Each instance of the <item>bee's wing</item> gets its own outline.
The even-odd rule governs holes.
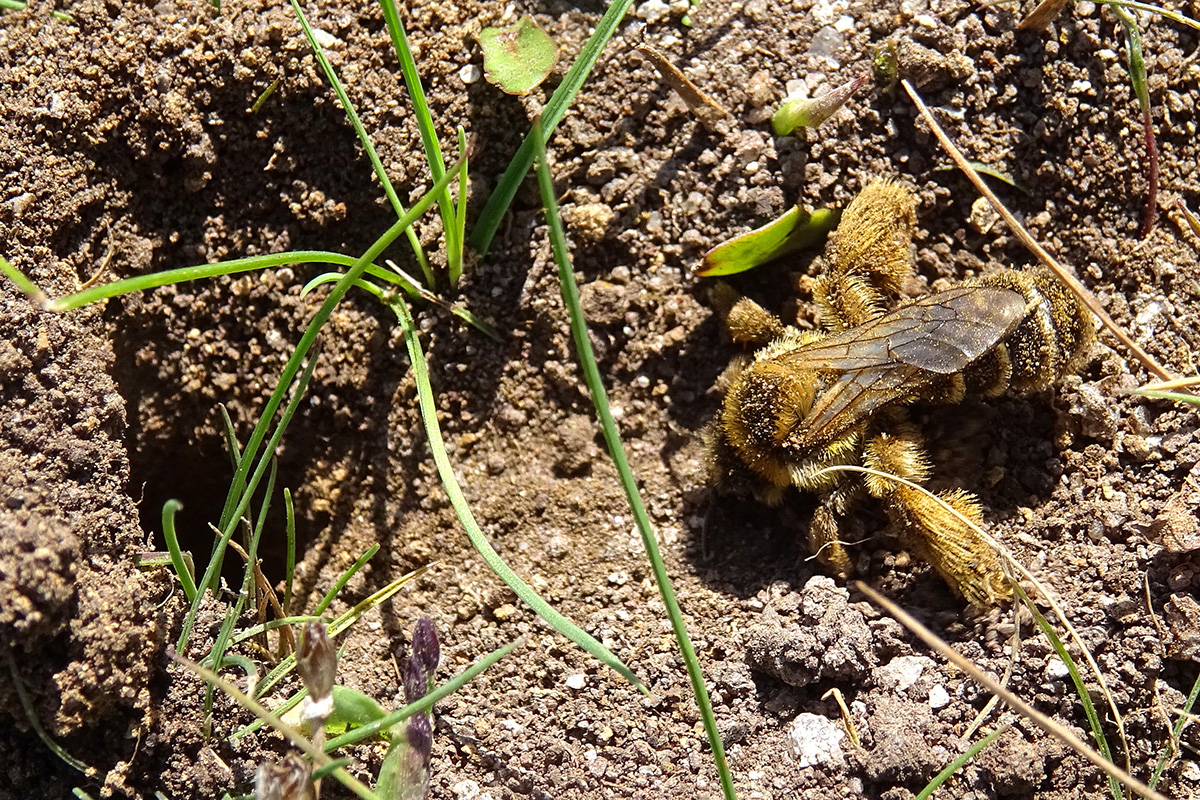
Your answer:
[[[951,289],[908,303],[863,324],[828,336],[779,356],[782,361],[798,368],[842,372],[908,365],[925,372],[943,375],[957,373],[987,352],[1012,331],[1026,314],[1026,302],[1018,292],[1005,288],[985,286],[966,286]]]
[[[904,305],[875,319],[780,355],[780,360],[799,369],[841,373],[836,382],[816,396],[813,407],[793,435],[792,444],[805,449],[841,434],[883,407],[916,396],[940,376],[955,374],[970,365],[1007,336],[1026,314],[1026,300],[1016,291],[995,287],[957,287]]]
[[[908,365],[882,367],[870,367],[845,373],[835,384],[819,394],[808,414],[792,434],[790,445],[806,450],[821,442],[828,441],[845,432],[875,412],[893,403],[913,396],[931,382],[931,374]]]

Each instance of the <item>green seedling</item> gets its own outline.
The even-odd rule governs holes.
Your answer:
[[[830,118],[865,84],[869,76],[863,75],[816,97],[810,98],[803,94],[794,95],[786,99],[772,118],[772,129],[777,136],[787,135],[799,127],[817,127]]]
[[[837,224],[841,214],[837,210],[821,208],[809,213],[795,205],[778,218],[757,229],[741,234],[718,245],[705,253],[701,264],[694,273],[702,277],[727,276],[745,271],[787,254],[820,244]]]
[[[488,27],[481,30],[478,37],[483,53],[485,78],[506,93],[521,96],[529,94],[547,78],[557,62],[558,49],[551,37],[529,16],[520,19],[515,25],[505,28]]]

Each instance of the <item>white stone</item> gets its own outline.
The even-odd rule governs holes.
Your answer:
[[[586,683],[586,675],[582,674],[572,674],[566,678],[565,682],[568,688],[575,690],[579,690],[583,689]]]
[[[893,659],[887,664],[879,668],[876,672],[876,681],[882,685],[893,687],[899,691],[905,691],[914,684],[928,667],[932,666],[931,660],[922,656],[901,656]]]
[[[930,707],[935,710],[942,708],[948,705],[950,701],[950,697],[944,686],[937,685],[931,688],[928,699]]]
[[[1048,659],[1045,671],[1045,676],[1051,680],[1061,680],[1069,676],[1070,672],[1068,667],[1057,655],[1053,655]]]
[[[843,729],[822,715],[803,713],[796,717],[787,732],[788,742],[788,750],[801,768],[826,764],[844,764],[844,754],[840,744],[845,735]]]
[[[469,780],[464,780],[454,784],[452,788],[459,800],[476,800],[480,794],[480,787],[475,781]]]
[[[482,76],[482,70],[480,66],[475,64],[466,64],[458,71],[458,75],[461,81],[465,84],[472,84],[478,81]]]

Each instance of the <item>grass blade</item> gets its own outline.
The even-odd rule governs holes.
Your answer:
[[[431,177],[436,181],[443,176],[445,169],[442,153],[417,68],[400,15],[393,0],[380,0],[385,22],[400,64],[404,81],[409,94]],[[463,242],[455,227],[456,216],[454,203],[448,188],[439,194],[437,201],[443,226],[447,259],[449,283],[453,286],[462,272]],[[460,194],[465,194],[465,181],[460,184]]]
[[[603,49],[634,0],[613,0],[561,83],[546,104],[542,114],[543,138],[548,137],[554,130],[586,79]],[[486,254],[503,218],[533,162],[535,145],[531,132],[525,139],[489,197],[472,233],[471,244],[480,255]]]
[[[430,710],[437,702],[457,691],[524,642],[524,639],[517,639],[497,649],[474,664],[453,679],[435,689],[421,699],[371,723],[362,726],[330,740],[324,746],[326,752],[361,741],[388,729],[416,713]]]
[[[533,128],[538,177],[547,219],[564,302],[569,312],[572,333],[585,377],[613,461],[638,528],[692,685],[693,692],[712,751],[725,797],[734,800],[736,796],[700,666],[689,637],[651,526],[607,400],[607,395],[593,353],[555,197],[543,139],[541,121],[535,121]]]
[[[1139,234],[1144,239],[1153,228],[1157,214],[1157,200],[1159,176],[1158,154],[1152,120],[1150,101],[1140,33],[1135,17],[1122,6],[1104,3],[1121,24],[1125,32],[1128,53],[1127,64],[1132,86],[1142,114],[1146,150],[1147,196],[1143,219]]]
[[[1034,723],[1045,732],[1097,767],[1107,775],[1116,779],[1140,796],[1149,800],[1169,800],[1090,748],[1063,725],[1039,711],[1004,687],[890,600],[862,581],[854,581],[855,588],[893,617],[928,646],[959,668],[981,686],[999,697],[1017,713]]]
[[[310,758],[316,767],[332,767],[332,761],[323,750],[312,743],[299,731],[284,722],[256,701],[243,693],[230,683],[222,678],[213,671],[175,654],[174,659],[180,664],[197,675],[212,687],[218,688],[244,708],[285,736],[291,744],[299,749]],[[333,776],[362,800],[380,800],[371,790],[340,767],[334,767]]]
[[[182,507],[182,503],[172,499],[164,503],[162,511],[162,522],[164,537],[173,567],[180,580],[185,596],[189,602],[193,602],[197,594],[197,588],[194,582],[194,577],[186,559],[179,545],[174,523],[175,515]]]
[[[1077,666],[1057,633],[1017,582],[1013,581],[1013,589],[1020,600],[1032,614],[1039,627],[1047,638],[1058,657],[1066,666],[1077,694],[1080,698],[1094,739],[1101,754],[1107,760],[1112,761],[1112,755],[1097,712]],[[1109,788],[1115,800],[1122,800],[1123,796],[1119,783],[1109,775]]]
[[[355,131],[398,218],[404,218],[406,213],[374,148],[336,73],[329,62],[297,0],[290,0],[291,5],[319,64],[330,83]],[[434,286],[434,274],[414,229],[410,226],[404,232],[430,286]],[[442,176],[434,175],[435,182]]]
[[[314,615],[320,617],[328,608],[341,590],[349,581],[381,548],[377,542],[365,551],[354,564],[344,572],[318,605]]]
[[[974,744],[963,753],[932,779],[926,787],[916,796],[913,800],[928,800],[938,788],[961,769],[964,765],[1011,728],[1011,725],[1003,725]]]
[[[417,389],[419,407],[431,451],[445,491],[471,543],[493,572],[542,618],[560,633],[643,691],[645,687],[635,674],[601,644],[541,599],[497,554],[479,528],[461,490],[445,449],[425,359],[418,338],[414,321],[405,303],[398,299],[390,305],[400,321]]]

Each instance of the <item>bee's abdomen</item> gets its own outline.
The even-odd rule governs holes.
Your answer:
[[[1009,270],[982,278],[975,284],[1013,289],[1022,295],[1031,308],[1028,314],[1005,339],[964,373],[969,388],[985,395],[998,394],[1008,388],[1018,392],[1038,391],[1047,387],[1056,380],[1077,370],[1094,340],[1094,328],[1091,314],[1055,276],[1046,270],[1023,272]]]

